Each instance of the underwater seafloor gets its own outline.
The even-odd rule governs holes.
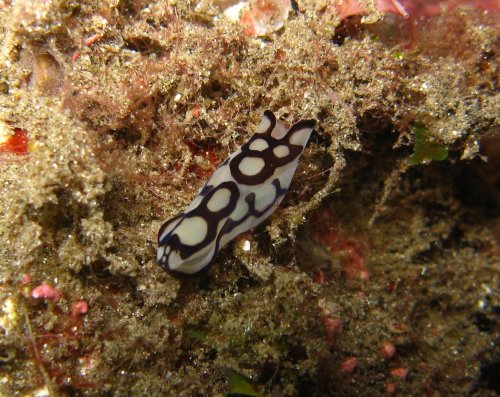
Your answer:
[[[221,13],[235,1],[1,0],[0,5],[0,188],[0,396],[227,396],[498,396],[500,374],[499,219],[499,116],[498,69],[499,27],[497,10],[466,3],[427,16],[426,0],[415,1],[408,19],[391,11],[384,17],[369,0],[367,15],[343,16],[332,1],[296,0],[289,12],[270,19],[267,33],[254,32],[241,21],[231,21]],[[157,234],[162,222],[184,209],[217,165],[252,135],[265,109],[271,109],[288,125],[302,118],[315,118],[318,125],[303,155],[291,187],[282,205],[262,226],[236,239],[221,251],[212,269],[197,277],[181,281],[165,272],[155,263]],[[271,12],[278,0],[252,1],[252,11]]]

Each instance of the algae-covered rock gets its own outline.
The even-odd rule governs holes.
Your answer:
[[[337,2],[283,1],[288,14],[277,22],[264,16],[274,28],[255,38],[239,18],[226,19],[222,13],[237,1],[24,1],[0,2],[0,189],[0,394],[26,396],[107,395],[224,396],[232,392],[269,396],[448,395],[493,396],[498,386],[498,275],[498,128],[499,120],[497,19],[491,4],[443,7],[439,14],[422,20],[407,6],[409,20],[394,14],[385,18],[379,2],[364,2],[364,18],[340,16]],[[157,232],[164,221],[183,210],[221,161],[250,136],[267,108],[289,125],[304,117],[318,120],[284,203],[264,225],[240,237],[220,252],[212,269],[192,279],[176,279],[156,265]],[[252,1],[253,10],[266,14],[266,1]],[[16,133],[26,141],[14,150]],[[236,388],[233,374],[248,383]],[[384,346],[394,347],[390,355],[380,353]]]

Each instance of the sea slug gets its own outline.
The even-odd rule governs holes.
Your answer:
[[[160,229],[158,239],[157,261],[164,269],[175,274],[194,274],[205,269],[212,264],[217,252],[236,236],[257,226],[273,213],[282,200],[289,187],[297,166],[298,160],[306,144],[315,125],[315,120],[301,120],[287,130],[283,124],[279,122],[271,111],[266,110],[255,134],[241,147],[220,164],[186,210],[164,223]]]

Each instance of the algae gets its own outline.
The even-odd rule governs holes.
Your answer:
[[[256,391],[254,387],[250,383],[249,381],[235,371],[228,368],[227,374],[231,389],[231,394],[235,394],[240,395],[258,397],[263,397],[263,395]]]
[[[250,379],[263,396],[385,395],[391,384],[402,395],[454,395],[493,396],[497,388],[499,303],[498,218],[498,152],[490,148],[498,143],[498,23],[495,16],[470,7],[459,7],[407,30],[404,22],[372,13],[373,26],[338,20],[326,2],[298,1],[282,29],[262,38],[246,37],[243,27],[220,16],[221,1],[0,1],[0,121],[29,133],[29,154],[0,154],[0,309],[0,395],[107,395],[224,396],[231,391],[225,372],[227,367]],[[270,108],[288,125],[302,118],[316,118],[319,126],[301,160],[290,191],[278,212],[265,224],[223,249],[211,271],[192,280],[178,280],[165,273],[155,262],[156,234],[163,221],[184,208],[217,164],[250,136],[264,110]],[[413,126],[418,121],[427,127],[430,139],[449,148],[447,160],[409,168]],[[32,298],[31,290],[44,282],[61,291],[59,302]],[[397,354],[390,359],[379,356],[384,340],[395,344]],[[342,361],[355,356],[358,364],[354,372],[342,372]],[[88,302],[88,313],[74,313],[74,302]],[[405,380],[392,375],[397,368],[409,369]]]
[[[414,142],[414,149],[412,154],[409,159],[409,165],[417,165],[426,161],[434,160],[437,161],[442,161],[446,159],[448,155],[448,150],[444,147],[435,142],[429,140],[429,133],[423,125],[417,123],[413,128]]]

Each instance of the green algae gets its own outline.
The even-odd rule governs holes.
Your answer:
[[[235,394],[252,397],[263,397],[263,394],[259,393],[252,385],[249,380],[242,375],[232,369],[228,369],[226,372],[231,390],[230,391],[229,396]]]
[[[440,161],[445,160],[448,156],[448,149],[436,142],[432,141],[429,132],[425,126],[421,124],[416,124],[413,126],[414,148],[413,153],[410,157],[409,161],[410,165],[417,165],[429,160]]]
[[[201,331],[191,328],[190,327],[187,331],[187,333],[190,337],[199,342],[203,344],[204,343],[206,343],[206,337]]]

